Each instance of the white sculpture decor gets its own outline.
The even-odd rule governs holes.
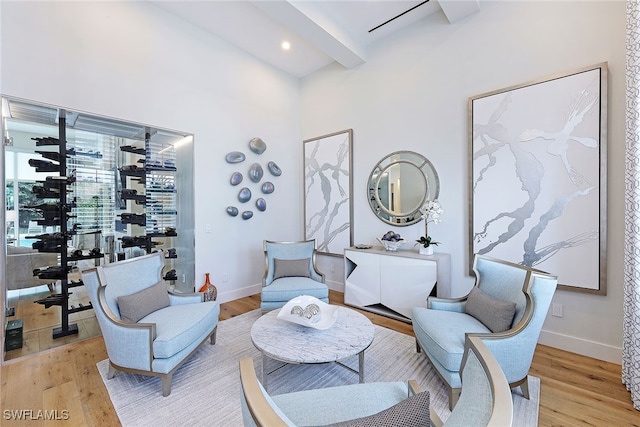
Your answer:
[[[280,310],[277,316],[278,319],[298,324],[304,326],[322,330],[330,328],[337,321],[337,306],[331,305],[324,302],[317,298],[306,295],[302,295],[287,302]]]

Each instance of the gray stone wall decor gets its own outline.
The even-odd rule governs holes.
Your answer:
[[[260,162],[253,161],[246,172],[250,182],[245,183],[246,186],[240,189],[236,197],[238,202],[243,204],[248,202],[253,198],[253,193],[251,187],[255,187],[254,192],[260,191],[266,195],[272,194],[275,190],[275,185],[269,181],[261,182],[264,176],[265,167],[274,177],[279,177],[283,172],[274,161],[268,161],[264,167]],[[249,156],[260,156],[266,151],[267,145],[260,137],[255,137],[249,140]],[[225,161],[229,164],[234,166],[245,161],[247,157],[243,152],[237,151],[231,151],[225,157]],[[235,170],[231,171],[230,182],[231,186],[236,186],[243,182],[244,177],[242,172]],[[256,208],[259,212],[265,212],[267,208],[267,202],[265,198],[257,198],[254,203]],[[230,205],[225,208],[228,215],[235,218],[240,212],[236,206]],[[250,210],[244,210],[240,216],[244,221],[250,219],[254,216],[254,212]]]

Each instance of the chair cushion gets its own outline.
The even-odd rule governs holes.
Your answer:
[[[291,260],[274,258],[274,280],[283,277],[310,277],[310,272],[309,267],[311,258]]]
[[[511,301],[504,301],[493,297],[485,293],[477,287],[473,287],[467,298],[465,309],[466,313],[474,317],[480,321],[493,332],[502,332],[510,329],[513,321],[516,310],[516,303]]]
[[[133,294],[116,297],[121,319],[130,322],[137,322],[144,317],[153,312],[163,308],[169,306],[170,302],[166,285],[162,281],[154,285]]]
[[[422,427],[431,425],[430,414],[429,410],[430,398],[429,392],[425,391],[412,396],[389,408],[373,415],[342,422],[327,425],[327,427],[367,427],[374,426],[397,427]]]
[[[167,358],[174,355],[192,343],[199,337],[207,332],[213,325],[217,324],[219,311],[217,307],[219,306],[218,302],[210,301],[201,303],[174,305],[156,311],[141,319],[140,323],[156,323],[156,336],[153,342],[153,358]]]
[[[371,383],[361,383],[300,391],[271,396],[274,403],[291,421],[295,426],[317,426],[350,420],[375,414],[391,407],[407,398],[408,394],[408,385],[403,382],[373,382]]]
[[[326,284],[304,277],[284,277],[273,281],[270,285],[262,287],[261,297],[263,301],[288,301],[293,298],[303,295],[307,295],[315,297],[319,299],[328,298],[328,288]]]
[[[457,373],[461,365],[464,349],[465,333],[489,333],[489,329],[480,321],[465,313],[436,310],[419,307],[412,309],[412,322],[415,335],[422,347],[427,351],[446,369]]]

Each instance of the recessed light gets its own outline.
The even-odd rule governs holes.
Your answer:
[[[287,41],[283,41],[281,45],[282,49],[285,50],[289,50],[291,47],[290,43]]]

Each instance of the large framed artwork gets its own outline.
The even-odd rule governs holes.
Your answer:
[[[353,217],[353,213],[351,197],[352,189],[352,145],[353,133],[352,128],[303,141],[304,161],[304,200],[305,240],[316,239],[318,252],[329,255],[342,256],[344,249],[353,245],[353,231],[351,226]]]
[[[607,62],[551,77],[469,98],[470,176],[470,264],[474,254],[484,254],[529,266],[557,275],[560,289],[571,290],[606,295],[606,246]]]

